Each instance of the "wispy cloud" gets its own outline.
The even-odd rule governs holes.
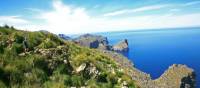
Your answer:
[[[111,12],[104,14],[104,16],[112,16],[124,14],[129,13],[140,12],[147,11],[156,10],[168,7],[170,5],[154,5],[150,6],[146,6],[132,9],[125,9],[117,11]]]
[[[181,9],[173,8],[175,9],[171,9],[168,11],[172,12],[176,12],[181,11]]]
[[[36,8],[26,8],[24,9],[32,12],[42,12],[43,10]]]
[[[47,29],[47,27],[44,28],[44,26],[38,25],[35,24],[35,23],[25,19],[23,17],[19,16],[15,15],[17,16],[0,16],[0,25],[2,26],[6,24],[11,26],[15,26],[13,27],[23,30],[27,30],[27,29],[31,31],[35,31],[45,29]]]
[[[200,1],[191,1],[193,2],[189,2],[183,5],[184,6],[189,6],[193,5],[200,4]]]

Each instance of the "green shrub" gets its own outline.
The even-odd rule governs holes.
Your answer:
[[[109,82],[107,80],[107,73],[102,73],[98,76],[97,81],[97,82],[101,82],[105,83]]]
[[[11,47],[11,51],[10,49],[11,53],[15,53],[16,55],[23,52],[23,45],[21,44],[13,43]]]
[[[12,39],[15,40],[16,43],[22,43],[24,40],[23,34],[19,32],[15,32],[17,33],[12,34]]]
[[[0,80],[0,87],[3,88],[7,88],[3,81]]]
[[[79,87],[84,85],[84,78],[82,76],[72,75],[71,78],[71,86],[78,86],[76,87],[80,86]]]

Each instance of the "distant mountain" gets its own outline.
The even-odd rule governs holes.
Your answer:
[[[71,40],[71,38],[70,37],[65,35],[66,34],[58,34],[59,37],[64,39],[67,40]]]

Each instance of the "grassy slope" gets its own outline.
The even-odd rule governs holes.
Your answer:
[[[73,86],[78,86],[76,87],[85,86],[92,88],[104,88],[121,87],[121,85],[125,80],[130,88],[134,88],[135,86],[134,81],[124,72],[119,70],[118,65],[113,59],[104,54],[92,49],[81,47],[71,42],[65,41],[50,33],[40,32],[29,32],[21,31],[10,28],[0,27],[0,87],[7,87],[16,88],[20,87],[29,88],[33,87],[33,88],[37,87],[52,88],[65,88]],[[83,63],[87,64],[86,68],[95,67],[99,73],[97,75],[89,73],[87,69],[77,73],[76,70],[80,65],[85,64]],[[26,35],[29,52],[24,53],[23,42]],[[43,54],[39,51],[45,51],[45,54]],[[63,63],[66,59],[69,63]],[[19,54],[26,54],[22,56]]]

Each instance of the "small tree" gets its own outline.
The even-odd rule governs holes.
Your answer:
[[[5,23],[4,28],[11,28],[6,24]]]
[[[12,26],[10,28],[12,29],[16,29]]]

